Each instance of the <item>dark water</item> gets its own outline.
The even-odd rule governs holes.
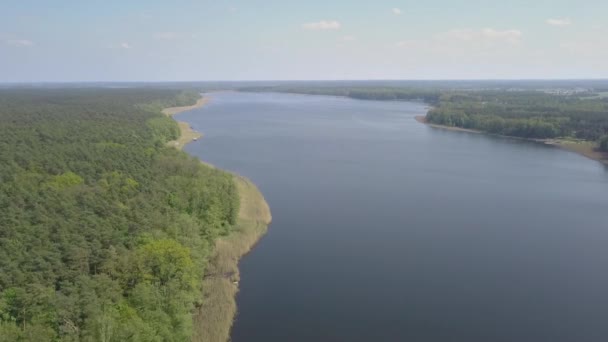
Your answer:
[[[414,116],[426,112],[420,103],[358,101],[344,98],[274,94],[217,93],[207,107],[179,115],[206,136],[185,150],[218,166],[241,173],[256,182],[270,203],[274,223],[256,249],[241,261],[242,280],[237,300],[239,312],[233,331],[233,341],[518,341],[608,341],[608,172],[601,164],[559,149],[516,140],[433,129],[416,122]]]

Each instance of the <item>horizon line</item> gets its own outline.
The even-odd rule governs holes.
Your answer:
[[[115,80],[109,81],[105,80],[91,81],[93,80],[81,81],[0,81],[0,84],[78,84],[121,83],[213,83],[248,82],[446,82],[469,81],[487,82],[496,81],[608,81],[608,77],[602,77],[598,78],[482,78],[460,79],[368,79],[259,79],[211,80]]]

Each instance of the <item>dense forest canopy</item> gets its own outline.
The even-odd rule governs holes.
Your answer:
[[[397,81],[381,83],[382,86],[371,86],[365,82],[348,85],[327,85],[292,84],[273,86],[252,86],[240,88],[242,91],[265,92],[271,91],[303,94],[345,96],[357,99],[376,100],[416,100],[423,101],[433,106],[426,117],[430,123],[478,130],[495,134],[536,139],[559,138],[574,138],[583,140],[598,141],[601,149],[608,151],[608,97],[605,93],[608,81],[593,81],[452,81],[406,82],[401,86],[395,86]],[[578,88],[582,86],[594,86],[597,88]],[[466,86],[476,86],[469,90]],[[569,88],[550,88],[564,86]]]
[[[542,139],[564,137],[595,141],[608,134],[608,99],[601,98],[591,99],[577,95],[557,95],[534,91],[508,92],[485,92],[453,93],[443,94],[437,106],[427,114],[428,122],[451,126],[475,129],[492,133],[511,136]]]
[[[161,114],[160,108],[193,104],[199,96],[196,92],[156,89],[3,89],[0,94],[0,341],[188,341],[192,331],[191,310],[202,300],[200,288],[209,252],[215,238],[228,233],[235,223],[238,207],[238,195],[231,176],[167,146],[167,141],[177,138],[179,130],[175,121]]]

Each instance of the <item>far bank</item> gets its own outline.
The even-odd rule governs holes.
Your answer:
[[[499,135],[499,136],[530,141],[558,147],[584,156],[590,159],[601,162],[605,165],[608,165],[608,153],[599,151],[595,143],[590,141],[585,141],[562,139],[534,139]],[[415,117],[416,121],[434,128],[452,131],[473,133],[478,134],[492,134],[477,130],[458,127],[435,124],[428,122],[426,116],[420,115]]]

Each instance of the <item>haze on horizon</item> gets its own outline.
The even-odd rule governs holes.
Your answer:
[[[608,11],[608,1],[592,0],[584,2],[567,0],[461,1],[434,0],[420,1],[387,0],[367,1],[264,1],[226,0],[128,1],[108,0],[104,4],[70,0],[45,1],[25,0],[2,0],[0,16],[0,82],[161,81],[256,80],[461,79],[521,79],[608,78],[608,25],[605,16]]]

